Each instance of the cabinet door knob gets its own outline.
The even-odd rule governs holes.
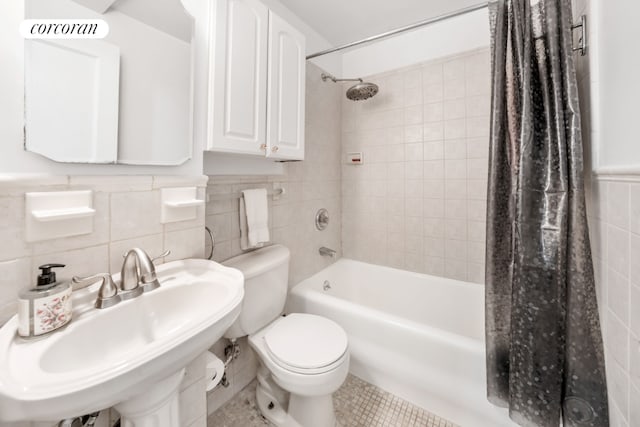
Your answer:
[[[277,152],[278,150],[278,146],[273,146],[272,149],[273,152]]]
[[[267,148],[266,144],[261,144],[259,148],[262,151],[266,151],[266,146]]]

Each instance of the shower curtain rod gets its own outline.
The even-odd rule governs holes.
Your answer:
[[[492,2],[484,2],[431,18],[412,24],[392,30],[376,35],[340,46],[315,53],[307,56],[307,60],[353,47],[375,41],[424,26],[455,17],[482,9],[487,7]],[[586,55],[587,43],[587,30],[586,15],[581,15],[579,23],[572,26],[573,30],[580,28],[581,34],[578,42],[580,45],[572,50],[579,51],[582,56]]]
[[[485,2],[474,5],[451,12],[434,17],[412,24],[369,37],[361,40],[349,43],[338,47],[332,48],[309,55],[306,58],[307,60],[353,47],[363,44],[371,42],[404,32],[408,31],[427,25],[458,16],[488,7],[489,2]]]

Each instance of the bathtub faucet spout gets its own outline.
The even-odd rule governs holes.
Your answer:
[[[334,258],[336,257],[336,251],[332,249],[325,247],[320,247],[319,250],[320,255],[329,257]]]

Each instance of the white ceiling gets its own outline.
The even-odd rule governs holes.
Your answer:
[[[355,41],[416,22],[466,7],[482,3],[482,0],[320,0],[279,0],[283,4],[330,42],[336,46]]]

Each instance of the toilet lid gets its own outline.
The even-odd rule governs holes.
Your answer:
[[[265,335],[265,342],[270,354],[281,363],[295,369],[315,369],[325,367],[333,364],[341,358],[347,350],[348,341],[345,331],[336,323],[324,317],[308,314],[294,313],[280,319]]]

